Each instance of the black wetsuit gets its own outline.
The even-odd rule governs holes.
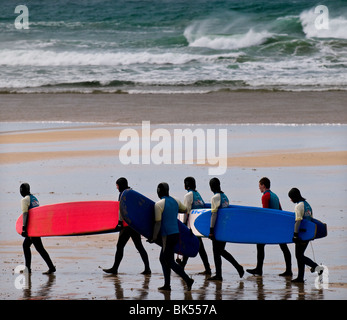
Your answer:
[[[42,241],[40,237],[25,237],[25,239],[23,243],[23,248],[25,259],[25,264],[29,271],[30,273],[31,269],[31,252],[30,248],[32,244],[33,244],[38,253],[39,253],[48,266],[50,270],[56,269],[55,268],[52,262],[48,253],[45,249],[42,243]]]
[[[141,239],[141,235],[130,227],[126,226],[121,230],[119,236],[117,244],[117,249],[116,251],[114,264],[112,268],[114,271],[114,273],[116,273],[121,262],[124,254],[124,248],[126,245],[129,239],[131,238],[137,250],[138,250],[143,261],[145,266],[145,271],[149,271],[150,269],[148,256],[146,251],[144,247],[143,246]]]
[[[122,228],[119,234],[115,256],[115,260],[112,268],[108,269],[104,269],[105,272],[110,273],[117,274],[119,266],[122,260],[124,253],[124,249],[126,245],[130,238],[131,238],[136,248],[139,252],[145,266],[144,274],[148,274],[151,273],[149,262],[148,255],[142,243],[141,239],[141,235],[136,231],[127,225],[122,221],[119,223],[122,224]],[[119,202],[121,197],[122,192],[120,192],[118,199]]]
[[[165,245],[164,244],[160,253],[160,263],[161,263],[164,276],[164,288],[170,288],[170,283],[171,269],[176,273],[187,283],[191,281],[190,277],[186,274],[184,270],[180,265],[175,262],[174,257],[174,246],[178,243],[179,239],[179,233],[174,233],[176,234],[171,234],[166,236]]]

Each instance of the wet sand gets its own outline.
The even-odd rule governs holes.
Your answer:
[[[346,214],[347,208],[347,163],[346,126],[234,126],[224,126],[229,129],[228,170],[221,178],[223,190],[234,204],[260,206],[260,194],[257,183],[262,176],[268,176],[273,184],[273,191],[279,195],[283,209],[292,211],[294,206],[287,197],[288,189],[297,185],[313,207],[315,217],[328,223],[328,237],[313,242],[306,252],[308,256],[327,266],[329,271],[328,283],[316,284],[317,276],[306,269],[304,285],[291,284],[290,280],[278,276],[284,269],[283,256],[278,246],[270,245],[266,246],[263,278],[246,274],[241,280],[232,265],[223,260],[223,282],[211,282],[198,273],[203,269],[199,256],[189,260],[185,271],[196,280],[191,292],[187,292],[180,278],[172,274],[172,293],[162,293],[156,289],[164,283],[159,258],[160,247],[143,242],[150,258],[152,276],[144,276],[140,274],[143,270],[141,259],[130,239],[117,276],[107,275],[100,269],[110,267],[113,262],[118,233],[78,237],[60,237],[44,238],[43,242],[57,268],[56,274],[51,276],[41,274],[47,267],[34,249],[29,289],[16,289],[19,274],[14,273],[15,268],[24,263],[21,245],[23,240],[14,230],[14,224],[20,212],[20,197],[18,190],[20,183],[27,181],[32,185],[32,192],[39,198],[41,205],[60,202],[90,200],[115,200],[118,196],[114,183],[119,176],[126,176],[134,189],[156,201],[156,185],[163,180],[170,182],[171,194],[184,199],[183,179],[190,174],[196,177],[199,191],[207,202],[212,195],[208,187],[209,176],[205,166],[191,165],[122,165],[118,158],[119,144],[118,135],[122,129],[130,126],[120,124],[90,123],[92,114],[80,115],[79,121],[84,124],[46,124],[51,120],[74,121],[75,111],[65,114],[65,119],[56,109],[51,115],[45,114],[34,108],[35,102],[43,107],[44,102],[55,104],[60,98],[72,105],[82,99],[84,103],[88,100],[84,95],[68,95],[71,101],[59,94],[53,98],[46,95],[4,95],[6,102],[27,101],[29,110],[37,110],[35,121],[46,121],[46,123],[30,123],[32,114],[25,120],[29,123],[1,123],[0,146],[0,174],[2,179],[0,197],[2,204],[0,226],[0,270],[1,284],[0,299],[7,300],[29,299],[150,300],[326,300],[334,299],[345,300],[347,296]],[[226,248],[246,269],[256,267],[256,245],[227,244]],[[205,112],[205,122],[198,116],[190,123],[223,123],[224,117],[209,117]],[[211,242],[207,239],[203,239],[213,272],[214,266]],[[289,118],[289,123],[298,122],[314,123],[320,108],[312,117],[299,117],[296,122]],[[15,121],[11,112],[5,107],[1,113],[2,121]],[[164,119],[155,112],[148,111],[149,118],[142,119],[160,123]],[[294,247],[291,243],[293,273],[297,274]],[[92,95],[89,100],[106,99],[114,95]],[[346,110],[332,122],[345,123]],[[275,124],[283,121],[275,111],[271,118]],[[322,110],[318,123],[330,122]],[[251,123],[245,114],[236,119],[244,123]],[[198,104],[199,100],[189,96],[186,101]],[[109,118],[111,109],[106,106],[104,116]],[[209,95],[204,95],[206,104],[211,103]],[[253,121],[270,123],[261,117]],[[159,99],[149,95],[144,101]],[[171,126],[158,125],[171,131]],[[337,93],[335,101],[339,101],[341,93]],[[183,123],[191,120],[189,113]],[[233,118],[229,118],[227,123],[233,123]],[[257,107],[252,106],[253,115]],[[140,97],[130,97],[136,100]]]
[[[244,277],[240,279],[235,269],[223,260],[223,282],[209,282],[206,277],[197,273],[202,271],[201,261],[198,257],[190,259],[185,271],[194,278],[195,282],[191,292],[186,291],[183,281],[172,273],[172,292],[161,292],[156,289],[163,284],[163,277],[158,258],[160,249],[156,246],[150,245],[143,240],[145,247],[151,259],[152,275],[144,276],[140,274],[143,270],[143,265],[138,253],[131,241],[127,244],[124,257],[117,276],[105,274],[100,268],[111,267],[117,235],[103,235],[73,238],[44,238],[44,244],[58,268],[56,274],[48,276],[40,274],[47,269],[37,254],[33,254],[33,272],[27,279],[30,285],[28,289],[15,289],[15,282],[19,275],[10,270],[11,266],[22,264],[22,254],[19,243],[7,244],[7,252],[3,252],[2,273],[3,288],[0,299],[32,299],[36,300],[57,299],[73,299],[148,300],[299,300],[344,299],[347,288],[347,284],[343,282],[322,284],[322,288],[315,288],[315,276],[307,272],[305,284],[292,284],[289,278],[283,278],[278,276],[284,267],[279,246],[266,246],[266,260],[264,264],[265,274],[261,277],[245,273]],[[245,268],[254,268],[255,249],[253,245],[236,245],[228,244],[227,248]],[[342,270],[332,267],[328,268],[330,273],[341,272],[346,272],[347,267],[339,266]],[[204,240],[207,252],[212,252],[211,243],[208,239]],[[102,254],[95,254],[96,251],[102,251]],[[251,254],[253,259],[246,257]],[[293,249],[290,245],[291,250],[293,255]]]
[[[227,162],[228,167],[277,167],[300,166],[322,166],[347,165],[347,151],[326,151],[316,150],[309,152],[302,150],[275,150],[241,154],[228,157]],[[64,129],[58,130],[47,130],[43,132],[30,132],[23,133],[5,132],[0,135],[0,145],[5,146],[11,144],[28,144],[33,142],[38,143],[77,142],[85,140],[90,141],[101,139],[119,139],[120,129],[100,128],[100,124],[88,129],[68,130]],[[0,164],[8,164],[22,162],[28,162],[42,160],[49,160],[76,157],[104,157],[102,156],[117,157],[119,154],[119,149],[114,148],[113,150],[71,150],[42,152],[44,151],[27,152],[23,151],[19,152],[8,152],[0,153]],[[141,135],[140,129],[138,134]]]
[[[347,123],[347,118],[345,102],[347,98],[347,91],[319,92],[275,92],[247,91],[245,92],[219,92],[207,94],[72,94],[7,94],[1,95],[1,108],[0,121],[52,121],[93,122],[124,123],[140,123],[144,120],[148,120],[154,123],[288,123]]]

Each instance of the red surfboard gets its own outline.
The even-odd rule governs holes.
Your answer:
[[[29,237],[65,236],[95,234],[113,232],[118,223],[119,211],[119,201],[83,201],[81,202],[74,202],[46,205],[33,208],[29,210],[29,217],[27,231]],[[16,231],[20,234],[22,233],[23,217],[21,214],[16,223]]]

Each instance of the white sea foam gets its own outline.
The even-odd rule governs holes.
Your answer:
[[[0,65],[15,66],[77,66],[102,65],[107,66],[130,65],[140,64],[163,65],[169,64],[176,65],[180,65],[195,61],[204,62],[213,61],[219,58],[221,55],[204,55],[183,53],[171,52],[156,53],[148,52],[94,52],[68,51],[58,52],[50,50],[28,50],[14,49],[12,50],[4,50],[0,51]],[[239,56],[242,53],[232,53],[228,54],[223,54],[223,58],[231,58]]]

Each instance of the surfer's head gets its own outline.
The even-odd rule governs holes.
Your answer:
[[[157,192],[158,196],[160,199],[166,196],[169,196],[169,185],[167,183],[163,182],[159,184],[157,188]]]
[[[289,198],[295,203],[297,203],[301,201],[305,201],[306,199],[302,197],[300,192],[299,189],[295,188],[292,188],[288,193]]]
[[[127,179],[123,177],[122,177],[118,179],[117,178],[116,184],[118,187],[119,192],[123,192],[125,190],[129,188]]]
[[[186,177],[184,180],[184,185],[186,190],[195,190],[196,188],[196,182],[194,178],[192,177]]]
[[[20,189],[20,193],[22,196],[23,197],[27,197],[25,196],[30,195],[30,185],[27,183],[23,183],[22,185],[21,183]]]
[[[216,178],[212,178],[209,183],[210,187],[212,192],[216,193],[220,193],[221,191],[220,181],[219,179],[215,177]]]
[[[264,193],[265,191],[270,189],[271,182],[270,181],[267,177],[264,177],[259,180],[259,190]]]

